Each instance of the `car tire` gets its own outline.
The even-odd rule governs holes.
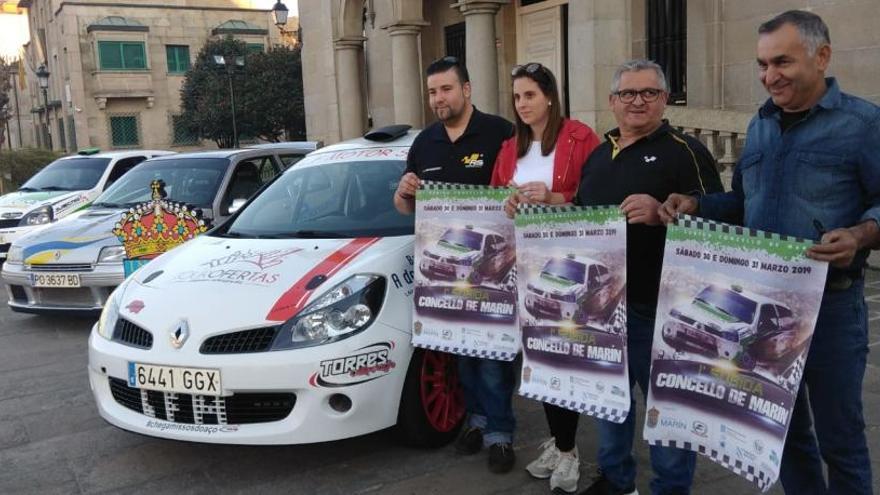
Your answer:
[[[446,353],[421,349],[415,349],[407,371],[399,409],[396,433],[401,442],[410,446],[424,448],[436,448],[447,444],[455,438],[463,422],[465,415],[463,392],[459,383],[456,361],[456,356]]]
[[[479,286],[483,281],[483,277],[481,273],[475,270],[471,273],[470,278],[470,283],[473,285]]]

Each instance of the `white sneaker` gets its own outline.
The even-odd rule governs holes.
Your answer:
[[[559,462],[561,453],[555,445],[555,438],[551,438],[544,442],[540,447],[543,451],[538,458],[527,465],[526,468],[530,475],[538,479],[546,479],[551,477]]]
[[[553,471],[550,480],[550,488],[553,493],[573,493],[577,491],[579,476],[579,458],[576,446],[571,452],[560,452],[558,462],[556,467]]]

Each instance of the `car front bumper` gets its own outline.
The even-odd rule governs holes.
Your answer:
[[[41,269],[34,270],[19,263],[4,263],[2,270],[2,280],[5,286],[9,305],[12,311],[34,313],[79,313],[92,314],[100,311],[113,289],[124,281],[124,272],[122,263],[106,263],[89,265],[63,266],[42,265]],[[60,275],[79,275],[80,288],[53,288],[35,287],[31,276],[38,273],[48,273]]]
[[[42,226],[36,225],[37,226],[18,227],[4,228],[0,229],[0,261],[7,259],[7,254],[12,243],[19,238],[41,227]]]
[[[156,335],[153,350],[139,349],[105,339],[93,329],[89,341],[89,381],[101,416],[110,423],[126,430],[150,436],[186,441],[231,444],[301,444],[336,440],[365,434],[392,426],[397,422],[398,407],[408,364],[413,352],[408,334],[379,323],[375,324],[357,336],[335,343],[295,350],[264,352],[258,354],[200,354],[196,345],[187,350],[162,350],[161,335]],[[128,381],[129,364],[134,362],[158,365],[216,369],[220,371],[222,391],[220,396],[204,396],[145,391],[119,384]],[[388,358],[395,364],[387,373],[371,380],[356,384],[330,386],[317,384],[315,379],[323,368],[321,363],[350,356],[376,340],[394,342]],[[235,424],[232,416],[217,415],[213,407],[249,397],[264,394],[267,402],[285,396],[294,398],[292,407],[286,415],[276,415],[266,422]],[[342,394],[350,400],[350,408],[344,412],[333,408],[330,398]],[[177,417],[169,417],[168,409],[178,409]],[[199,407],[202,415],[192,414]]]

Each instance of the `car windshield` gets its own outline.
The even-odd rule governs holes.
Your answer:
[[[586,266],[582,263],[569,259],[551,258],[544,266],[541,273],[541,277],[557,283],[561,283],[566,285],[583,284],[585,277]]]
[[[217,235],[231,237],[277,238],[334,238],[379,237],[409,235],[413,234],[413,217],[400,214],[393,205],[393,196],[405,167],[403,160],[375,160],[325,163],[318,166],[297,166],[289,169],[243,209],[237,217],[217,231]]]
[[[713,286],[709,286],[702,290],[695,298],[695,302],[702,305],[710,310],[716,310],[720,312],[729,319],[734,319],[742,322],[749,323],[753,321],[757,306],[756,302],[730,289],[724,289]]]
[[[225,158],[174,158],[143,162],[124,175],[106,191],[97,198],[93,206],[100,207],[123,207],[133,204],[148,201],[151,197],[151,182],[157,179],[163,181],[165,185],[166,199],[201,207],[211,207],[225,173],[229,165],[229,160]]]
[[[76,157],[54,161],[45,167],[23,184],[20,190],[25,191],[79,190],[90,190],[96,186],[110,162],[110,158],[102,158]]]
[[[438,241],[439,245],[455,250],[464,252],[471,251],[480,251],[483,238],[483,235],[468,229],[448,229],[441,237]]]

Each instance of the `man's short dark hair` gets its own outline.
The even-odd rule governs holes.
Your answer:
[[[826,44],[830,45],[830,38],[829,29],[821,17],[813,13],[801,10],[790,10],[778,15],[758,27],[758,35],[773,33],[786,24],[790,24],[797,28],[810,56],[814,55],[821,46]]]
[[[445,72],[451,70],[455,71],[461,84],[469,82],[469,74],[466,68],[457,57],[450,56],[446,56],[432,62],[426,69],[426,76],[430,76],[439,73]]]

